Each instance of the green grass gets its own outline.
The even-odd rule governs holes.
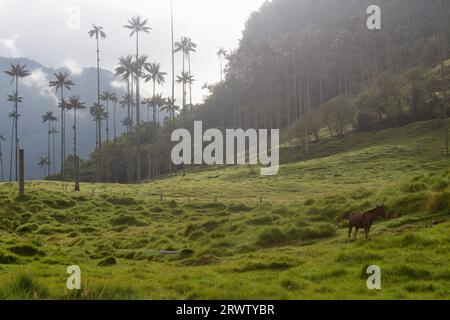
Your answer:
[[[249,166],[188,170],[186,175],[175,175],[139,185],[83,184],[81,193],[65,192],[63,182],[27,182],[25,198],[17,199],[16,185],[0,184],[0,299],[346,299],[352,298],[363,299],[448,299],[450,295],[450,187],[449,163],[441,153],[441,124],[436,120],[370,134],[354,133],[340,139],[328,139],[311,146],[311,152],[306,155],[297,147],[283,148],[281,173],[274,177],[260,177],[258,168]],[[390,220],[376,221],[369,240],[348,241],[345,217],[352,210],[368,210],[382,202],[389,208]],[[69,293],[65,287],[67,265],[80,265],[82,272],[82,291]],[[365,268],[372,263],[382,268],[382,291],[367,291]]]

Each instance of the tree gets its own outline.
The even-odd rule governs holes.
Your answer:
[[[93,25],[91,30],[88,33],[91,38],[95,37],[96,41],[97,65],[97,103],[99,106],[101,102],[100,97],[100,90],[101,92],[100,85],[100,49],[99,45],[100,39],[105,39],[107,36],[104,31],[102,26]],[[99,181],[101,176],[101,151],[100,153],[101,145],[101,140],[98,135],[97,142],[97,165],[96,169],[97,173],[97,181]],[[101,132],[101,127],[97,128],[97,132]],[[101,126],[101,124],[97,123],[97,125]]]
[[[106,103],[106,112],[108,115],[106,121],[106,129],[107,143],[109,143],[109,102],[111,102],[113,101],[115,97],[115,93],[109,90],[107,90],[102,93],[100,97],[101,101],[107,102]]]
[[[161,109],[161,111],[164,111],[171,116],[173,123],[174,124],[175,124],[176,116],[176,112],[179,111],[179,106],[176,106],[176,100],[172,100],[169,96],[166,101],[166,103]]]
[[[53,165],[53,174],[56,174],[56,161],[55,144],[55,135],[59,133],[59,132],[56,127],[52,127],[50,133],[51,131],[52,139],[52,149],[53,157],[52,161]]]
[[[44,177],[47,176],[46,168],[47,168],[49,161],[47,157],[40,157],[40,161],[39,159],[38,165],[42,168],[44,173],[43,172]]]
[[[191,52],[196,52],[197,45],[188,37],[182,37],[180,41],[175,43],[175,48],[174,53],[181,52],[182,54],[182,75],[184,74],[191,75],[191,67],[190,56]],[[186,84],[189,82],[182,82],[183,88],[183,111],[186,105]],[[190,105],[192,105],[192,88],[190,83]],[[185,69],[185,64],[186,58],[188,61],[188,73]]]
[[[184,72],[179,76],[177,76],[177,82],[183,84],[183,103],[182,108],[184,115],[186,111],[186,85],[187,83],[191,83],[195,80],[194,79],[189,73],[185,72]],[[186,120],[185,118],[184,120]]]
[[[116,121],[116,108],[118,101],[118,100],[117,96],[115,92],[112,92],[112,94],[110,97],[110,101],[113,102],[114,105],[113,110],[113,128],[114,138],[114,142],[117,142],[117,138]]]
[[[28,71],[26,66],[18,63],[13,63],[10,65],[11,69],[4,72],[11,77],[12,81],[15,86],[15,91],[14,95],[15,99],[13,99],[14,105],[14,112],[18,114],[19,110],[19,104],[22,102],[23,98],[19,98],[19,79],[32,75],[29,70]],[[18,134],[18,116],[15,119],[15,124],[14,128],[15,132],[15,167],[16,181],[18,181],[18,164],[19,142],[20,140]]]
[[[53,111],[48,111],[41,117],[43,124],[48,123],[48,129],[47,133],[48,135],[48,142],[47,159],[49,160],[48,162],[48,166],[47,170],[49,176],[50,174],[50,168],[51,160],[50,162],[51,156],[51,126],[52,122],[58,121],[57,120],[57,118],[53,115]]]
[[[20,116],[21,115],[17,112],[16,107],[19,103],[22,103],[23,99],[22,97],[18,97],[16,93],[12,95],[8,95],[8,102],[13,102],[13,111],[9,113],[9,116],[12,120],[11,142],[10,147],[11,145],[10,162],[10,174],[9,179],[10,183],[12,180],[13,164],[13,160],[14,158],[15,160],[16,165],[15,167],[17,172],[17,154],[14,150],[14,146],[16,146],[15,148],[17,151],[17,145],[18,139],[16,138],[17,136],[17,129],[16,131],[18,120]],[[15,158],[13,156],[14,153],[15,157]]]
[[[55,92],[58,93],[58,89],[60,92],[60,101],[58,106],[61,110],[60,123],[61,145],[61,151],[60,149],[61,157],[61,172],[62,178],[64,178],[65,172],[65,168],[64,164],[66,155],[65,148],[65,112],[67,104],[64,98],[64,89],[70,90],[76,84],[71,80],[69,78],[69,74],[60,72],[54,74],[55,80],[49,82],[49,86],[55,88]]]
[[[2,146],[2,142],[5,142],[6,140],[5,136],[1,133],[0,134],[0,161],[1,177],[1,181],[4,181],[4,176],[3,159]]]
[[[74,191],[80,191],[79,180],[79,159],[77,155],[77,110],[81,110],[86,108],[85,103],[80,100],[82,99],[78,96],[73,96],[69,98],[68,109],[69,110],[73,110],[74,114],[73,131],[74,132],[73,143],[74,147],[73,151],[74,163],[74,176],[75,186]]]
[[[149,33],[151,29],[148,25],[148,19],[143,19],[138,15],[130,18],[127,25],[123,27],[131,30],[130,37],[136,35],[136,57],[135,55],[136,62],[140,60],[139,51],[139,33]],[[140,124],[140,93],[139,82],[141,69],[142,65],[138,64],[136,82],[136,123],[138,127]]]
[[[223,80],[223,58],[225,58],[227,54],[226,50],[224,48],[220,47],[217,53],[218,58],[219,56],[220,66],[220,82],[224,81]]]
[[[97,154],[97,161],[101,161],[102,157],[101,156],[102,144],[101,125],[102,121],[106,119],[108,115],[107,114],[105,109],[102,105],[98,103],[94,103],[90,108],[90,113],[96,123],[96,125],[97,135],[96,133],[98,143]],[[96,177],[97,181],[101,181],[102,179],[101,171],[97,171],[97,173]],[[100,170],[101,166],[97,164],[97,169]]]

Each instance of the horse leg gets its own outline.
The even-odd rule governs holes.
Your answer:
[[[353,228],[353,227],[351,224],[349,227],[349,232],[348,237],[350,240],[352,232]]]
[[[357,236],[358,234],[359,228],[356,228],[355,235],[354,234],[354,239],[357,240]]]
[[[365,228],[364,232],[365,230],[365,238],[368,239],[369,232],[369,228]]]

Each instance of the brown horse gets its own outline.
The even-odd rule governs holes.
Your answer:
[[[357,239],[358,230],[363,228],[365,232],[366,239],[368,238],[371,227],[375,219],[378,217],[386,218],[386,210],[384,205],[381,205],[372,210],[368,211],[364,213],[357,212],[353,212],[348,216],[349,224],[349,238],[351,238],[353,228],[356,228],[355,235],[355,239]]]

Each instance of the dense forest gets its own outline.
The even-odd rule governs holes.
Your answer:
[[[233,50],[220,49],[218,53],[221,81],[213,85],[204,84],[206,98],[204,104],[193,106],[187,99],[190,84],[195,80],[184,68],[177,82],[182,84],[184,97],[181,108],[157,95],[143,103],[148,109],[148,119],[137,130],[130,118],[123,120],[128,132],[105,146],[88,160],[81,163],[81,179],[131,183],[158,176],[175,170],[170,163],[170,134],[175,127],[191,128],[193,120],[203,120],[205,127],[228,128],[291,128],[289,138],[296,138],[306,147],[324,135],[342,136],[350,130],[369,131],[404,125],[416,121],[446,117],[446,99],[449,82],[449,65],[445,63],[450,45],[449,29],[446,22],[450,16],[450,2],[435,0],[389,0],[377,1],[351,0],[274,0],[266,3],[249,17],[238,48]],[[366,11],[370,3],[381,6],[382,30],[369,30],[365,24],[369,15]],[[196,46],[188,37],[177,44],[188,64]],[[154,115],[162,109],[168,114],[164,122]],[[68,176],[72,175],[71,170],[74,158],[69,156],[67,166]],[[128,107],[133,109],[133,98],[128,95]],[[138,88],[140,75],[132,79]],[[159,81],[157,72],[152,81]]]

